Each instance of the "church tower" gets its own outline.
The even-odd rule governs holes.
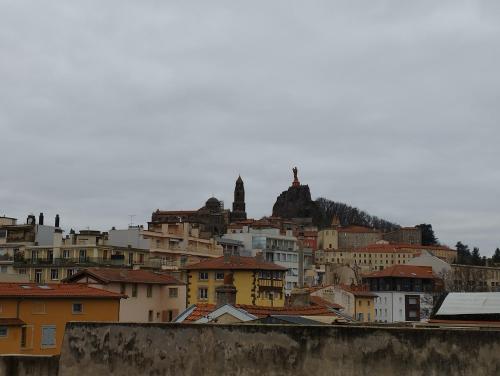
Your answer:
[[[247,218],[245,203],[245,195],[244,184],[240,175],[236,182],[235,186],[234,195],[234,199],[231,216],[231,222],[241,221],[242,220],[246,220]]]

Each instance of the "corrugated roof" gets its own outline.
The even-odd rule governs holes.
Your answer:
[[[206,260],[196,264],[192,264],[183,268],[187,270],[268,270],[285,271],[287,268],[268,262],[262,260],[256,257],[230,256],[227,260],[223,255],[222,257]]]
[[[25,298],[103,298],[116,299],[125,298],[128,296],[125,295],[91,287],[81,283],[69,284],[55,284],[39,285],[32,283],[0,283],[0,298],[22,297]]]
[[[478,293],[471,292],[473,293],[449,293],[442,304],[437,313],[437,316],[452,315],[468,315],[491,314],[500,314],[500,292],[492,292]]]

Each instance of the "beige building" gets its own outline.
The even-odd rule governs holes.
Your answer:
[[[318,251],[321,250],[328,250],[337,249],[339,248],[338,243],[338,231],[335,229],[326,229],[318,232]]]
[[[330,263],[350,266],[355,267],[362,272],[367,272],[381,270],[394,265],[407,264],[412,258],[421,254],[427,252],[449,263],[456,258],[456,250],[440,246],[424,246],[401,244],[389,244],[385,241],[381,241],[376,244],[372,244],[361,248],[350,250],[341,249],[316,252],[316,264],[326,264]]]
[[[208,239],[201,237],[199,224],[185,222],[161,223],[150,222],[148,230],[142,231],[142,236],[146,239],[150,240],[151,244],[150,253],[151,257],[151,261],[156,260],[160,265],[175,269],[198,262],[205,259],[220,257],[223,253],[223,247],[213,238]]]
[[[500,292],[500,267],[492,267],[468,265],[463,265],[451,264],[451,272],[445,275],[444,278],[446,289],[453,292]]]
[[[136,249],[129,247],[118,247],[107,244],[107,233],[90,230],[82,230],[78,234],[72,233],[63,238],[61,231],[56,231],[54,235],[53,244],[44,246],[34,245],[25,246],[17,255],[14,262],[14,266],[18,274],[27,275],[30,281],[38,283],[56,283],[63,279],[71,276],[83,268],[95,266],[119,266],[131,268],[145,264],[149,256],[149,250],[143,249]]]
[[[422,233],[420,228],[416,227],[403,227],[394,231],[383,234],[383,239],[392,243],[408,244],[415,245],[422,245]]]
[[[353,226],[339,227],[337,228],[338,234],[338,249],[355,249],[373,244],[378,241],[382,240],[382,233],[378,230],[362,226],[358,226],[352,225]]]
[[[171,276],[163,273],[141,270],[130,270],[115,268],[90,268],[81,271],[64,281],[72,283],[84,283],[91,287],[127,295],[127,299],[122,300],[120,304],[120,322],[169,322],[174,320],[180,312],[184,311],[186,307],[186,284]]]

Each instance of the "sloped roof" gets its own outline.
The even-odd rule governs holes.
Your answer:
[[[412,244],[396,243],[391,243],[385,244],[376,243],[361,247],[353,250],[353,252],[364,253],[405,253],[403,252],[414,253],[419,251],[431,251],[435,250],[456,251],[448,247],[444,246],[425,246]]]
[[[62,283],[58,284],[53,284],[39,285],[32,283],[0,283],[0,298],[20,297],[27,298],[102,298],[115,299],[126,298],[126,295],[95,288],[89,287],[87,285],[79,283],[69,284]]]
[[[362,277],[367,278],[393,277],[406,278],[414,278],[429,279],[433,279],[437,278],[433,272],[432,267],[428,266],[421,266],[407,265],[397,264],[399,265],[394,265],[383,270],[367,274]]]
[[[22,320],[15,318],[0,318],[0,326],[20,326],[25,325],[25,322]]]
[[[334,309],[343,309],[344,307],[338,304],[330,302],[318,296],[314,296],[312,295],[311,294],[310,299],[311,304],[315,305],[324,306]]]
[[[444,300],[439,309],[436,315],[438,316],[455,315],[472,315],[495,314],[500,314],[500,292],[486,292],[482,293],[478,292],[474,292],[470,293],[449,293]]]
[[[259,318],[266,317],[270,315],[317,316],[336,316],[336,313],[327,307],[323,306],[288,307],[268,307],[249,305],[235,305],[235,307]],[[212,313],[216,308],[216,304],[198,304],[188,308],[188,315],[182,314],[179,317],[185,316],[182,321],[187,322],[195,322]]]
[[[202,261],[196,264],[189,265],[183,268],[186,270],[266,270],[285,271],[287,268],[268,262],[262,260],[256,257],[230,256],[227,260],[224,256],[216,258]]]
[[[169,275],[140,269],[136,270],[117,268],[103,268],[98,267],[94,268],[88,268],[83,270],[64,280],[64,282],[75,282],[87,276],[92,277],[105,284],[113,282],[126,283],[158,284],[163,285],[183,285],[184,283]]]

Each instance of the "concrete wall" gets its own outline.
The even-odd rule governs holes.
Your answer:
[[[0,376],[54,376],[58,374],[59,360],[59,356],[30,356],[14,355],[0,356]]]
[[[410,375],[414,376],[463,375],[500,375],[500,331],[391,328],[342,326],[333,327],[317,326],[287,326],[172,324],[124,324],[68,323],[60,363],[60,376],[85,375],[97,376],[102,375],[218,375],[326,375]]]

